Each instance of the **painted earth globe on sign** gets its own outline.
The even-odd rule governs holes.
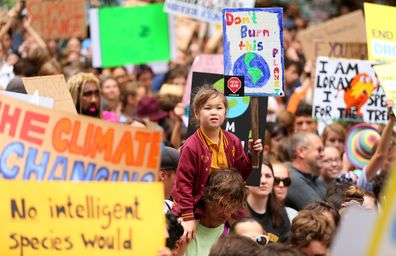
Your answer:
[[[269,67],[267,63],[262,56],[252,52],[247,52],[239,57],[235,62],[233,68],[233,75],[245,75],[245,86],[251,88],[259,88],[265,86],[268,81],[270,77],[270,72]]]
[[[248,109],[250,102],[250,97],[227,97],[228,107],[227,118],[235,118],[244,114],[247,109]],[[220,79],[213,84],[214,88],[215,88],[221,92],[224,93],[224,79]]]

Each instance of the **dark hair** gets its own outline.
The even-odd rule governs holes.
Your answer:
[[[176,241],[178,241],[180,239],[184,232],[184,228],[183,227],[178,221],[176,217],[170,214],[166,214],[166,221],[168,234],[169,236],[166,240],[166,246],[171,249],[174,249],[175,247]]]
[[[274,192],[274,188],[272,188],[272,193],[269,194],[267,204],[267,209],[266,209],[268,213],[271,217],[271,221],[272,225],[274,228],[278,228],[283,226],[287,223],[285,223],[283,207],[281,205]],[[273,176],[274,176],[273,168],[271,163],[267,159],[263,159],[262,164],[263,165],[265,165],[269,167],[271,171]]]
[[[164,83],[171,83],[172,80],[178,77],[182,77],[181,76],[186,78],[188,75],[188,70],[185,66],[177,65],[177,66],[167,72],[164,77]]]
[[[257,220],[251,217],[243,217],[233,223],[230,228],[230,233],[235,233],[235,229],[238,224],[242,223],[246,223],[250,222],[259,223],[257,224],[261,225]],[[263,231],[266,232],[264,229],[263,227]]]
[[[274,123],[272,122],[267,124],[267,129],[271,137],[272,138],[278,136],[280,134],[284,136],[284,137],[288,136],[288,133],[287,128],[282,125],[278,123]]]
[[[261,248],[256,242],[251,239],[247,237],[233,234],[221,236],[213,246],[210,251],[209,256],[247,256],[245,255],[254,256],[259,256]]]
[[[304,256],[306,255],[297,248],[288,244],[282,243],[271,243],[267,245],[263,247],[262,247],[260,256]]]
[[[309,104],[304,101],[301,101],[298,105],[298,106],[295,113],[295,117],[302,116],[312,116],[312,105]]]
[[[288,59],[289,58],[285,58],[284,61],[284,66],[285,70],[292,66],[295,66],[300,77],[301,73],[302,75],[303,70],[303,66],[300,62]]]
[[[338,226],[338,224],[340,220],[340,215],[338,211],[334,205],[324,200],[317,200],[306,205],[303,209],[306,210],[311,210],[324,213],[325,212],[330,213],[333,219],[336,226]]]
[[[145,73],[148,72],[153,76],[154,76],[154,73],[151,67],[147,65],[143,64],[137,66],[135,71],[136,75],[136,79],[139,80],[140,76]]]
[[[20,58],[15,64],[13,70],[13,71],[16,76],[29,77],[37,76],[39,68],[39,66],[35,64],[36,63],[32,60],[25,58]]]
[[[326,195],[325,200],[326,201],[332,204],[337,210],[341,209],[345,198],[345,193],[351,185],[353,185],[354,184],[348,182],[344,182],[339,184],[338,184],[329,188]]]

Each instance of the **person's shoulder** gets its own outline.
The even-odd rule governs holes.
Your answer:
[[[230,132],[223,130],[222,131],[226,138],[230,141],[236,142],[240,142],[240,139],[234,134]]]

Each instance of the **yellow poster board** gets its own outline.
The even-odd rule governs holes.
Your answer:
[[[162,132],[141,128],[135,128],[125,125],[106,122],[99,119],[77,115],[51,110],[23,102],[0,94],[0,179],[39,180],[86,181],[132,181],[139,182],[144,181],[148,182],[157,181],[160,159],[160,148],[162,141]]]
[[[77,255],[92,255],[99,256],[110,255],[114,256],[123,255],[157,255],[157,250],[165,245],[165,218],[163,212],[163,183],[95,183],[19,181],[13,181],[0,181],[0,209],[1,213],[0,224],[0,255],[14,256],[31,255],[50,256]]]
[[[384,91],[387,99],[389,99],[393,100],[396,105],[396,63],[390,63],[392,64],[376,65],[373,67],[377,75],[380,82],[380,84]],[[393,109],[394,114],[396,115],[396,106],[394,106]]]
[[[396,11],[396,7],[391,7],[383,5],[379,5],[368,3],[364,3],[365,18],[369,60],[387,62],[396,62],[396,30],[395,23]]]
[[[393,255],[396,250],[396,185],[396,167],[395,161],[386,182],[386,185],[383,196],[384,200],[381,202],[382,210],[378,215],[376,224],[374,228],[374,231],[371,236],[372,238],[369,244],[369,249],[366,255],[371,256]]]

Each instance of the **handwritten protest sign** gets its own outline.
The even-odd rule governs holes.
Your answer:
[[[366,28],[368,47],[369,60],[377,61],[392,62],[396,62],[396,29],[394,25],[394,22],[396,14],[396,7],[392,7],[367,3],[364,3],[364,7],[366,24]]]
[[[396,68],[396,63],[391,63],[393,64],[376,65],[373,67],[377,75],[380,82],[380,84],[384,91],[387,99],[390,99],[396,102],[396,76],[395,72]],[[393,107],[393,111],[396,115],[396,106]]]
[[[215,1],[211,0],[165,0],[165,11],[170,13],[182,15],[189,16],[198,20],[207,21],[205,22],[221,23],[222,19],[222,9],[227,8],[250,8],[254,7],[255,0],[219,0]]]
[[[97,181],[101,180],[116,181],[156,181],[160,158],[161,132],[144,129],[138,129],[122,125],[113,124],[97,119],[60,112],[36,106],[4,96],[0,94],[0,179],[47,180]]]
[[[165,238],[165,221],[163,213],[163,185],[159,183],[99,183],[49,182],[17,181],[0,181],[0,207],[2,214],[0,221],[0,254],[9,256],[34,255],[150,255],[156,255],[159,248],[164,246]]]
[[[223,34],[224,56],[224,74],[245,76],[245,95],[250,96],[276,96],[283,95],[283,60],[284,56],[283,49],[283,41],[282,8],[270,8],[266,9],[254,8],[252,9],[223,9]]]
[[[51,76],[31,77],[22,78],[26,91],[31,95],[37,90],[40,96],[52,98],[55,100],[54,109],[57,110],[77,114],[77,112],[72,98],[68,89],[67,84],[63,75],[55,75]]]
[[[325,41],[350,42],[357,42],[366,43],[365,26],[363,14],[361,10],[359,10],[330,20],[319,25],[311,27],[307,29],[300,31],[297,35],[298,40],[302,43],[303,49],[305,55],[308,60],[315,61],[315,54],[314,39]]]
[[[326,56],[332,58],[340,58],[353,59],[368,60],[367,43],[351,42],[344,42],[330,41],[314,40],[314,56],[313,60],[320,56]]]
[[[370,61],[352,60],[330,59],[326,57],[319,57],[316,64],[316,72],[313,107],[313,116],[319,119],[326,120],[332,120],[332,119],[356,122],[379,123],[387,123],[387,117],[386,99],[383,91],[380,87]]]
[[[94,9],[90,9],[90,27],[92,36],[93,52],[93,65],[96,67],[109,67],[127,64],[139,64],[158,61],[169,61],[171,57],[171,46],[169,36],[168,15],[163,10],[163,4],[149,4],[151,5],[132,7],[118,7]]]
[[[86,17],[85,0],[61,0],[53,1],[31,0],[27,0],[26,6],[28,13],[32,18],[32,25],[35,30],[39,32],[42,37],[46,39],[54,39],[76,37],[86,38]]]

